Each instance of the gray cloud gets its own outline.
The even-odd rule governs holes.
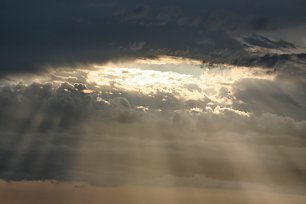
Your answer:
[[[79,80],[85,81],[81,73],[71,71],[68,78],[58,72],[52,76],[61,79],[66,79],[71,82],[49,83],[37,83],[9,85],[2,85],[0,90],[1,106],[1,135],[0,142],[1,160],[0,177],[9,180],[38,179],[76,180],[104,186],[136,185],[202,187],[267,189],[285,192],[302,192],[305,188],[305,173],[306,163],[304,158],[306,142],[305,138],[306,124],[303,112],[304,108],[293,91],[298,89],[289,88],[276,81],[248,79],[239,81],[233,85],[236,89],[233,96],[233,106],[208,105],[212,101],[178,100],[175,93],[165,93],[161,91],[149,96],[131,91],[123,91],[114,87],[104,87],[96,88],[95,84],[75,82]],[[229,97],[229,89],[222,88],[219,93],[223,97]],[[91,88],[93,92],[85,92]],[[196,108],[204,110],[199,112]]]
[[[263,0],[256,1],[246,0],[171,1],[100,1],[29,1],[5,0],[0,3],[1,29],[0,42],[0,178],[8,180],[38,180],[53,179],[63,181],[82,181],[102,186],[117,186],[130,185],[210,188],[260,189],[304,194],[306,187],[305,134],[306,130],[305,95],[305,41],[303,37],[306,17],[304,13],[305,3],[298,0],[289,1]],[[132,65],[114,71],[104,68],[88,68],[90,64],[98,64],[110,61],[119,62],[132,58],[158,58],[161,54],[193,58],[205,62],[192,67],[186,63],[170,64],[178,59],[168,58],[170,65],[142,64],[141,70]],[[234,67],[212,63],[223,63],[248,67]],[[13,75],[32,72],[37,75]],[[273,67],[269,70],[254,66]],[[156,78],[144,80],[147,76]],[[152,69],[145,73],[143,69]]]
[[[34,1],[26,2],[14,0],[1,2],[1,56],[1,75],[9,73],[38,71],[47,66],[54,66],[73,65],[102,62],[112,59],[144,56],[151,57],[160,54],[167,54],[191,57],[208,60],[221,59],[222,62],[231,63],[240,58],[250,55],[236,39],[254,34],[266,34],[279,40],[278,30],[282,29],[293,30],[305,23],[304,5],[303,1],[245,1],[237,0],[229,2],[223,0],[215,1],[183,1],[175,2],[170,0],[157,2],[149,1],[145,3],[137,0],[129,1],[75,1],[72,5],[71,1]],[[146,46],[142,49],[132,49],[136,52],[131,52],[130,47],[136,42],[145,42]],[[291,38],[287,36],[285,40],[291,42],[295,42],[296,36]],[[207,44],[201,44],[197,42],[214,42]]]
[[[267,113],[272,113],[280,115],[287,116],[300,120],[305,120],[306,115],[304,102],[305,96],[298,91],[291,87],[285,86],[287,85],[280,82],[272,82],[256,80],[243,80],[236,84],[236,95],[237,99],[243,101],[243,104],[236,104],[237,108],[247,111],[254,112],[258,114]]]

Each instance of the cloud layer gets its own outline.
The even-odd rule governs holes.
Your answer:
[[[256,54],[249,52],[249,48],[261,48],[267,41],[293,45],[285,51],[290,54],[297,52],[301,53],[306,52],[300,47],[305,47],[305,39],[303,35],[305,28],[304,2],[299,0],[289,1],[264,0],[256,1],[235,0],[230,2],[224,0],[212,1],[171,1],[145,1],[131,0],[127,2],[122,0],[110,1],[53,1],[34,1],[26,2],[15,0],[8,1],[4,0],[1,4],[1,22],[2,31],[0,35],[1,44],[0,75],[5,75],[6,73],[31,72],[39,71],[48,66],[56,67],[66,65],[74,66],[80,64],[96,63],[121,58],[150,57],[163,54],[196,58],[207,61],[227,62],[233,64],[250,64],[258,64],[268,66],[273,66],[275,62],[271,64],[270,59],[261,58],[263,53]],[[250,37],[255,35],[264,36],[260,39],[265,41],[249,45]],[[278,45],[277,50],[283,50]],[[271,50],[267,53],[271,55]]]
[[[40,75],[12,76],[2,80],[0,91],[0,128],[1,132],[0,145],[1,156],[0,171],[1,178],[16,180],[48,179],[82,181],[103,186],[137,185],[152,186],[180,186],[202,188],[226,188],[268,190],[299,193],[304,192],[306,175],[305,146],[306,118],[304,101],[306,97],[301,91],[305,86],[304,79],[290,74],[284,69],[278,72],[261,68],[247,68],[221,65],[207,66],[190,59],[164,57],[158,60],[151,59],[76,69],[56,69]]]

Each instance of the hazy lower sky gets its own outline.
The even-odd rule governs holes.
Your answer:
[[[306,39],[304,35],[306,28],[305,2],[300,0],[284,1],[264,0],[254,1],[244,0],[140,1],[136,0],[120,1],[79,0],[75,1],[33,1],[1,0],[0,8],[0,203],[153,203],[270,203],[305,203],[306,181]]]

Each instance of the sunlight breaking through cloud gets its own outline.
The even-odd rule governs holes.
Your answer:
[[[305,138],[306,122],[305,106],[301,103],[306,97],[296,93],[304,84],[290,81],[290,78],[281,78],[287,73],[259,67],[241,67],[219,64],[214,65],[206,64],[194,60],[163,56],[155,59],[141,59],[133,61],[112,62],[102,65],[88,65],[88,67],[51,69],[47,72],[35,75],[11,75],[1,80],[0,95],[0,129],[2,136],[0,140],[0,150],[3,162],[0,166],[0,177],[9,180],[37,180],[82,181],[102,187],[117,186],[139,186],[172,189],[178,187],[204,189],[221,189],[225,191],[236,189],[243,191],[248,199],[247,191],[301,193],[306,189],[305,176],[306,162],[304,158],[306,142]]]
[[[99,87],[109,87],[121,91],[133,92],[151,96],[159,92],[168,93],[180,100],[197,100],[204,101],[208,99],[213,103],[228,105],[232,105],[233,93],[233,84],[238,81],[244,79],[254,79],[273,80],[276,74],[270,73],[268,69],[258,68],[237,67],[226,65],[221,65],[211,66],[203,64],[199,61],[188,59],[163,56],[154,60],[148,59],[149,60],[142,59],[131,62],[115,64],[110,64],[102,66],[94,65],[95,69],[88,72],[87,79],[87,83],[91,84],[95,84]]]
[[[42,203],[75,204],[79,203],[136,204],[164,203],[171,204],[201,203],[218,204],[306,204],[306,85],[306,1],[298,0],[201,0],[186,1],[160,0],[86,0],[68,1],[47,0],[41,1],[0,0],[0,155],[0,204],[25,204]]]

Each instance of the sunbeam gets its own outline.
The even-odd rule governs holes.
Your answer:
[[[161,203],[185,203],[189,199],[194,203],[199,203],[203,200],[219,203],[243,203],[270,202],[281,203],[284,198],[298,204],[304,202],[306,160],[305,139],[306,124],[303,105],[299,102],[301,95],[294,95],[295,86],[284,89],[284,85],[287,81],[280,80],[280,74],[267,68],[257,67],[243,67],[221,64],[204,64],[200,61],[184,58],[163,56],[153,59],[136,59],[75,68],[64,67],[51,69],[39,75],[11,75],[1,80],[0,96],[7,110],[1,110],[1,130],[4,135],[0,139],[1,145],[0,152],[8,157],[1,156],[0,175],[3,180],[27,180],[15,182],[12,188],[16,188],[25,193],[27,188],[49,189],[50,193],[40,198],[46,203],[49,195],[56,194],[60,203],[67,199],[75,203],[83,201],[117,203],[137,203],[152,202],[145,198],[158,194]],[[16,116],[5,119],[13,109]],[[117,196],[126,196],[126,200],[116,200]],[[44,180],[43,184],[30,180]],[[7,189],[5,181],[0,188]],[[63,190],[59,191],[53,185],[57,185]],[[105,197],[99,197],[97,193],[102,193]],[[67,192],[66,196],[60,191]]]

